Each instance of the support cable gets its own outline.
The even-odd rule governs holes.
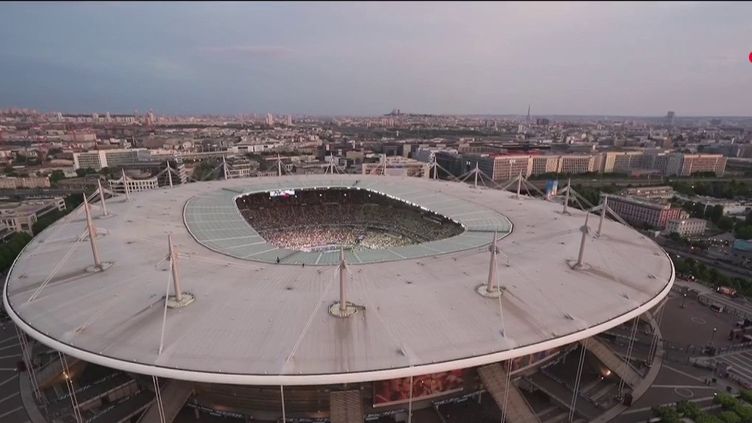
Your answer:
[[[78,403],[76,398],[75,391],[71,375],[68,366],[67,361],[62,353],[58,351],[58,354],[64,374],[64,378],[69,392],[69,396],[72,404],[73,416],[77,423],[83,423],[83,419],[80,412]]]
[[[624,364],[625,368],[628,369],[630,365],[631,355],[633,347],[639,321],[639,316],[636,316],[633,323],[631,333]],[[620,399],[623,393],[623,389],[625,384],[624,378],[621,376],[618,391],[618,395]]]
[[[410,392],[408,406],[408,423],[412,423],[412,417],[413,411],[412,413],[413,392],[413,384],[414,378],[411,374],[410,379]]]
[[[19,343],[21,347],[23,359],[25,360],[27,368],[29,372],[30,379],[35,396],[38,401],[42,401],[41,391],[40,391],[36,375],[36,372],[33,365],[32,358],[31,348],[25,335],[16,325],[15,327],[16,332],[19,339]]]
[[[42,291],[49,283],[54,277],[61,268],[70,258],[75,252],[85,238],[88,233],[85,229],[79,236],[72,247],[68,249],[68,250],[58,263],[55,266],[47,277],[32,294],[26,302],[30,302],[36,299],[40,295]]]
[[[159,415],[160,421],[162,423],[166,423],[166,419],[163,406],[162,400],[161,393],[157,377],[156,376],[152,376],[153,383],[155,392],[155,401]]]
[[[574,417],[579,393],[579,389],[581,382],[581,378],[584,365],[585,357],[587,349],[586,346],[589,339],[587,338],[582,341],[581,346],[581,350],[579,358],[578,365],[573,392],[572,401],[571,399],[569,414],[568,418],[568,422],[573,422]]]
[[[505,388],[504,397],[502,405],[501,423],[505,423],[507,417],[507,413],[509,393],[511,387],[512,359],[508,359],[506,363],[507,366],[505,378]]]

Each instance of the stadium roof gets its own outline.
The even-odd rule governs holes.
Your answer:
[[[290,385],[356,382],[428,373],[489,363],[553,348],[599,333],[645,312],[666,296],[673,282],[673,266],[664,251],[642,234],[615,222],[605,221],[603,236],[588,239],[585,252],[586,269],[574,270],[569,266],[577,255],[585,213],[561,214],[561,206],[554,203],[446,181],[380,176],[343,175],[271,177],[188,184],[179,187],[132,194],[130,202],[118,197],[107,202],[113,216],[94,219],[101,258],[114,264],[104,272],[86,272],[92,262],[81,208],[47,228],[28,245],[11,270],[3,299],[12,318],[25,332],[53,348],[90,362],[134,372],[194,381],[243,384]],[[439,243],[433,255],[415,245],[403,251],[417,258],[360,258],[350,257],[348,286],[349,300],[366,308],[347,318],[331,317],[327,308],[338,299],[337,267],[270,263],[266,252],[239,259],[227,253],[228,245],[209,240],[228,235],[253,236],[252,231],[229,205],[233,196],[270,189],[292,189],[308,186],[351,186],[355,183],[433,209],[467,224],[469,233]],[[195,294],[196,301],[183,309],[167,309],[162,352],[158,351],[162,334],[165,292],[168,287],[167,234],[171,232],[180,257],[179,264],[183,290]],[[501,299],[482,297],[474,289],[487,280],[489,262],[488,241],[511,220],[514,230],[499,242],[500,254],[498,274],[505,291]],[[189,223],[197,238],[218,251],[211,250],[195,240],[184,223]],[[311,259],[292,255],[287,262]]]

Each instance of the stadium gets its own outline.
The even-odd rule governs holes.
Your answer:
[[[673,265],[665,252],[647,237],[615,220],[534,197],[448,181],[369,175],[314,175],[268,177],[207,182],[115,196],[92,196],[89,202],[43,231],[20,254],[8,275],[2,302],[19,330],[31,385],[42,408],[64,421],[120,422],[219,421],[423,422],[484,421],[547,421],[550,414],[582,422],[607,409],[581,398],[579,387],[592,382],[614,387],[624,397],[650,372],[622,359],[595,336],[623,327],[633,331],[651,321],[650,312],[668,295],[674,280]],[[559,383],[573,393],[569,408],[555,386],[535,376],[554,366],[564,366],[574,379]]]

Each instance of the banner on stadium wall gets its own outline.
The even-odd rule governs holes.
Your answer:
[[[285,197],[294,196],[296,191],[292,190],[273,190],[269,192],[271,198],[272,197],[277,197],[281,196]]]
[[[434,397],[450,393],[462,391],[464,384],[464,369],[450,371],[425,375],[413,376],[412,400],[415,401]],[[373,406],[376,407],[398,404],[410,401],[410,377],[393,379],[374,382]]]

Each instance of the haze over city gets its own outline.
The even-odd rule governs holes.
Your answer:
[[[357,4],[335,3],[158,3],[83,3],[33,4],[7,3],[0,5],[0,107],[26,107],[43,111],[128,113],[151,110],[166,114],[285,113],[323,115],[381,115],[396,106],[407,112],[441,114],[523,114],[530,103],[537,114],[656,116],[671,110],[682,116],[749,116],[752,68],[747,56],[752,49],[751,3],[554,3],[379,3]]]

